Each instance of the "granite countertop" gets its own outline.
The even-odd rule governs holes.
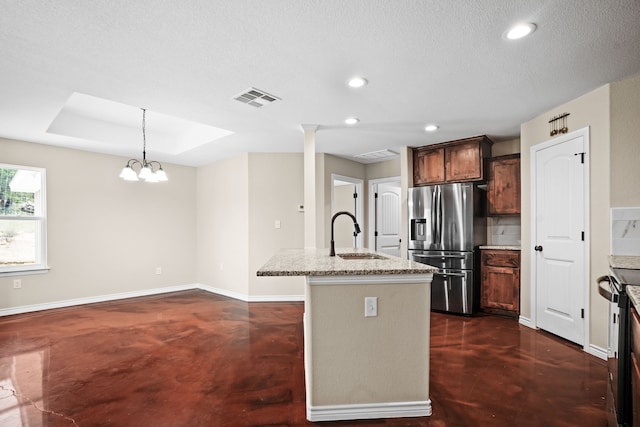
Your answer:
[[[479,249],[500,250],[521,250],[521,246],[519,245],[484,245],[479,247]]]
[[[282,249],[261,267],[257,272],[257,276],[333,276],[356,275],[419,274],[429,274],[439,271],[436,267],[379,253],[384,259],[345,260],[337,255],[347,253],[357,253],[361,254],[376,253],[366,249],[341,248],[336,250],[337,256],[329,257],[329,249]]]
[[[637,311],[639,306],[640,308],[640,286],[626,286],[627,294],[628,295],[631,302]]]
[[[635,269],[640,269],[640,256],[616,256],[612,255],[610,258],[610,265],[612,268]]]

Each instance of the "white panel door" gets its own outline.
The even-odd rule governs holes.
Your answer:
[[[400,219],[401,205],[400,188],[399,184],[387,183],[380,183],[377,188],[376,221],[376,251],[382,252],[390,255],[400,257],[401,233],[401,217]]]
[[[584,345],[584,298],[586,290],[584,237],[586,208],[585,203],[585,183],[583,158],[585,149],[585,135],[578,135],[560,143],[548,146],[535,152],[535,207],[534,218],[536,230],[533,241],[535,253],[537,326],[545,330],[578,344]]]

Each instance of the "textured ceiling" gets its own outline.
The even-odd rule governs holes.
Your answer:
[[[140,156],[141,137],[133,132],[113,133],[122,138],[110,145],[108,125],[93,137],[66,137],[47,131],[74,92],[228,130],[234,134],[187,150],[154,151],[153,132],[148,121],[147,151],[153,159],[195,166],[202,165],[242,152],[303,151],[301,124],[318,124],[317,150],[347,157],[377,150],[422,145],[486,133],[496,140],[518,137],[520,124],[550,109],[605,84],[640,72],[640,2],[636,0],[562,0],[552,1],[506,0],[449,1],[431,0],[182,0],[107,0],[78,1],[4,0],[0,5],[0,133],[2,137],[129,156]],[[232,98],[252,86],[283,99],[257,109]],[[531,37],[513,43],[501,36],[510,25],[520,21],[537,23],[538,29]],[[371,83],[357,91],[344,84],[353,75],[364,75]],[[427,135],[423,125],[434,122],[441,126],[438,132]],[[342,124],[347,115],[361,118],[354,127]]]

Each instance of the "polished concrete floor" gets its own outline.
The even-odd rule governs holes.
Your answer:
[[[293,426],[314,425],[306,421],[303,361],[302,303],[245,303],[199,291],[190,291],[0,318],[0,426],[168,426]],[[553,336],[521,326],[515,320],[486,315],[469,318],[432,313],[430,398],[434,409],[432,417],[319,423],[331,426],[605,426],[605,393],[606,363]]]

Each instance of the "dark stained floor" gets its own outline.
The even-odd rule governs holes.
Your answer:
[[[306,421],[303,363],[302,303],[246,303],[196,290],[170,294],[75,307],[0,318],[0,426],[181,426],[297,426],[314,425]],[[432,313],[430,398],[434,409],[432,417],[316,423],[322,426],[605,426],[605,393],[606,363],[553,336],[518,325],[515,320],[486,315],[469,318]]]

